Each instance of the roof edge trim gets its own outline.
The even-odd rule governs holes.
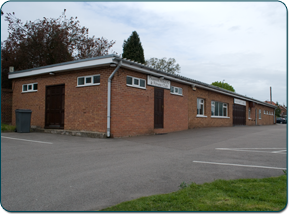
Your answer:
[[[24,70],[19,72],[10,72],[9,75],[9,79],[12,79],[24,77],[38,75],[54,72],[60,72],[78,69],[84,68],[82,69],[113,63],[113,61],[114,57],[112,56],[110,57],[100,58],[96,58],[89,60],[71,61],[70,63],[66,63],[56,64],[52,66],[46,66],[38,68],[28,70]]]

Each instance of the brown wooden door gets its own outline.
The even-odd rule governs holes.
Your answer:
[[[63,129],[64,127],[64,101],[65,89],[65,85],[58,85],[54,86],[47,86],[46,89],[46,101],[45,122],[45,128],[54,128]]]
[[[246,125],[246,106],[243,106],[234,104],[233,107],[233,125]]]
[[[159,88],[155,87],[154,92],[154,128],[163,128],[164,112],[164,89]]]

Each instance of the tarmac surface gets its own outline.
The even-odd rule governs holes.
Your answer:
[[[43,133],[1,133],[1,206],[8,211],[94,211],[126,201],[149,195],[168,193],[178,190],[182,182],[189,184],[193,182],[198,183],[210,182],[219,179],[260,178],[282,175],[287,166],[286,124],[276,124],[278,125],[258,126],[223,127],[196,129],[160,135],[141,136],[117,139],[99,139]]]

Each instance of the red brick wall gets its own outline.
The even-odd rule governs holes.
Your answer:
[[[188,129],[188,112],[187,108],[188,104],[188,86],[172,82],[171,85],[183,88],[183,96],[174,95],[170,94],[170,90],[164,89],[164,129],[154,129],[154,87],[146,85],[146,89],[135,88],[126,85],[126,77],[129,76],[135,77],[147,80],[147,75],[121,68],[115,75],[112,82],[111,128],[111,132],[114,137],[139,135],[157,133],[163,133]]]
[[[249,105],[247,101],[246,111],[246,115],[247,117],[246,124],[249,125],[255,125],[256,123],[256,116],[255,111],[257,108],[257,125],[270,125],[274,124],[274,117],[275,111],[274,113],[274,108],[272,108],[264,106],[257,104],[255,104],[255,106],[251,108],[251,118],[250,120],[248,114],[249,109]],[[273,113],[273,115],[268,114],[264,114],[264,110]],[[259,119],[259,109],[261,109],[261,119]]]
[[[2,88],[1,91],[1,123],[10,124],[11,124],[12,120],[12,89],[8,89]]]
[[[233,126],[233,110],[234,98],[230,96],[224,95],[197,87],[195,92],[191,88],[189,91],[189,128],[211,127],[212,126]],[[264,114],[264,110],[270,112],[274,112],[274,109],[272,108],[256,104],[255,103],[255,107],[251,108],[251,120],[248,116],[249,102],[246,102],[246,125],[255,125],[255,110],[257,107],[257,125],[269,125],[274,124],[274,115]],[[224,103],[228,103],[228,116],[231,118],[211,118],[211,101],[219,101]],[[205,112],[206,118],[200,117],[202,118],[196,117],[197,113],[197,98],[202,98],[205,102]],[[261,109],[262,119],[259,119],[259,109]]]
[[[188,129],[188,117],[189,119],[188,110],[188,92],[190,88],[190,86],[171,81],[171,85],[173,86],[182,88],[183,92],[183,96],[175,95],[170,93],[170,90],[165,90],[164,97],[164,132],[168,132],[186,130]]]
[[[114,137],[140,135],[153,133],[153,102],[154,104],[153,95],[153,88],[146,86],[146,89],[135,88],[126,85],[126,76],[129,75],[134,77],[141,78],[146,80],[146,75],[139,73],[127,70],[120,68],[112,80],[111,109],[111,132]]]
[[[65,84],[65,108],[64,129],[69,130],[84,130],[91,131],[106,132],[106,124],[107,112],[106,108],[107,104],[107,80],[114,68],[106,67],[108,68],[87,69],[89,70],[76,71],[57,73],[53,76],[48,74],[34,77],[29,77],[12,80],[15,85],[13,96],[13,111],[18,108],[31,109],[32,111],[31,125],[32,125],[44,128],[45,124],[45,100],[46,86],[62,84]],[[81,76],[92,75],[94,74],[100,74],[100,85],[95,86],[77,87],[77,77]],[[38,92],[22,93],[22,84],[38,82]],[[15,124],[15,115],[13,114],[12,122]]]
[[[45,127],[45,100],[46,86],[62,84],[65,84],[65,108],[64,129],[69,130],[84,130],[91,131],[106,132],[107,122],[107,81],[114,68],[107,67],[87,70],[58,73],[53,76],[47,74],[35,77],[29,77],[13,80],[15,87],[13,95],[13,112],[16,109],[32,109],[31,125],[41,127]],[[146,81],[147,75],[121,68],[115,75],[112,81],[111,126],[111,133],[114,137],[150,134],[157,132],[170,132],[188,129],[188,112],[187,108],[188,104],[188,86],[183,85],[176,83],[170,83],[174,86],[182,87],[184,96],[171,95],[169,90],[164,89],[164,129],[154,129],[154,87],[146,85],[146,89],[133,88],[126,85],[126,76],[128,75],[145,79]],[[77,87],[77,77],[89,75],[100,74],[100,85],[96,86]],[[38,82],[38,92],[22,93],[22,85],[37,82]],[[15,115],[13,115],[13,123],[15,126]]]
[[[189,128],[213,127],[218,126],[232,126],[233,122],[233,116],[232,118],[233,112],[232,106],[233,104],[233,97],[228,96],[224,95],[197,87],[196,88],[195,92],[191,87],[189,90]],[[228,104],[227,108],[228,116],[229,118],[211,118],[211,101],[223,102]],[[204,99],[204,115],[208,117],[197,117],[197,98],[201,98]]]

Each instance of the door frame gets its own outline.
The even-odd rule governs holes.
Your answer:
[[[63,86],[64,90],[64,94],[62,95],[64,95],[62,99],[63,105],[64,106],[62,110],[63,111],[62,113],[64,118],[65,109],[65,85],[64,83],[62,84],[50,85],[46,85],[45,90],[45,125],[45,129],[64,129],[64,119],[63,120],[63,124],[60,125],[60,127],[52,127],[48,125],[47,124],[47,88],[52,87]]]
[[[235,104],[233,104],[233,126],[244,125],[246,125],[246,112],[247,114],[246,106]],[[242,111],[244,115],[244,117],[240,118],[242,117],[237,117],[235,116],[239,116],[239,115]],[[237,121],[237,125],[236,123]],[[242,121],[242,125],[241,123]],[[238,115],[235,115],[236,114]]]
[[[164,88],[156,87],[154,87],[154,129],[160,129],[164,128]],[[156,92],[157,90],[161,91],[162,95],[161,98],[162,96],[161,105],[162,112],[161,124],[156,124],[156,115],[157,111],[156,106]],[[158,98],[160,98],[159,96]]]
[[[256,122],[258,121],[257,108],[255,110],[255,125],[257,126],[258,123]]]

